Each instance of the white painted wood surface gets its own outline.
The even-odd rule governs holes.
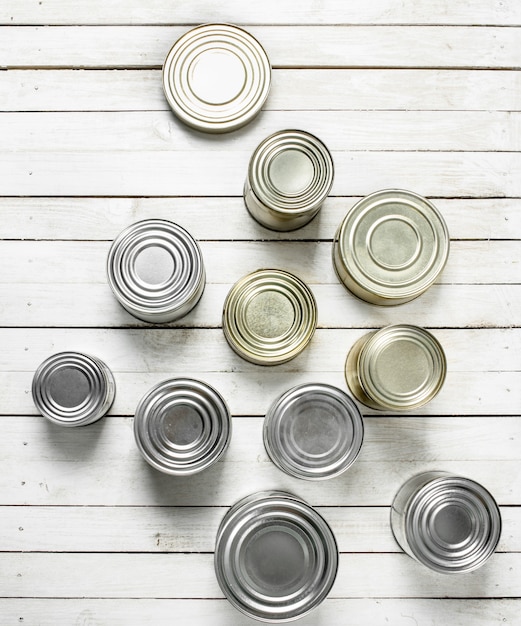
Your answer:
[[[140,0],[111,1],[3,0],[0,4],[0,80],[0,425],[0,624],[33,626],[252,625],[225,602],[213,575],[212,555],[216,528],[228,506],[253,490],[277,487],[293,491],[318,507],[336,533],[341,553],[339,575],[328,601],[301,622],[303,626],[519,625],[521,600],[521,47],[521,4],[516,0],[376,0],[361,3],[334,0],[291,2]],[[314,379],[346,388],[342,370],[350,345],[368,330],[401,321],[429,327],[441,341],[448,355],[448,379],[438,398],[412,415],[382,415],[364,408],[366,435],[360,460],[343,476],[320,485],[287,477],[271,464],[261,443],[262,417],[275,397],[293,385]],[[448,268],[422,298],[400,307],[380,308],[356,300],[337,282],[330,259],[332,237],[341,219],[359,197],[387,186],[402,186],[431,197],[446,218],[452,239]],[[171,115],[162,93],[159,67],[171,43],[192,24],[222,20],[244,25],[263,42],[276,69],[265,110],[248,128],[216,138],[188,130]],[[483,568],[469,575],[446,577],[430,573],[401,552],[389,531],[389,508],[396,489],[412,474],[429,469],[444,469],[481,481],[498,498],[504,522],[499,550]],[[187,228],[201,243],[209,280],[199,307],[178,322],[157,329],[132,318],[115,302],[105,281],[105,257],[111,240],[126,224],[152,217],[171,219]],[[138,454],[132,435],[132,415],[138,399],[153,384],[175,374],[205,379],[224,395],[234,416],[231,448],[213,470],[186,480],[173,479],[150,469]],[[230,287],[244,272],[267,266],[286,268],[308,281],[319,303],[319,327],[310,346],[297,359],[277,368],[260,368],[243,361],[228,348],[220,329],[222,304]],[[280,234],[263,229],[247,215],[240,196],[250,153],[264,136],[286,127],[301,127],[320,136],[333,152],[336,168],[335,185],[319,216],[302,230]],[[62,349],[81,349],[103,358],[115,373],[118,394],[108,417],[85,429],[59,429],[37,415],[29,393],[34,370],[46,356]]]

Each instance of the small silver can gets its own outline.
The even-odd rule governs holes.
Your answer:
[[[417,326],[401,324],[388,326],[365,335],[356,342],[348,354],[345,369],[346,380],[351,391],[358,401],[376,410],[401,411],[416,409],[430,401],[441,391],[446,375],[446,358],[441,344],[430,332]]]
[[[416,560],[433,570],[444,573],[459,573],[472,571],[482,566],[495,550],[501,536],[501,515],[493,496],[481,485],[471,480],[440,471],[429,471],[413,477],[402,486],[394,498],[391,511],[391,525],[395,538],[403,550]]]
[[[232,427],[231,418],[227,405],[219,393],[209,385],[201,381],[187,378],[177,378],[161,382],[146,393],[139,403],[135,413],[134,424],[134,433],[137,446],[145,460],[154,468],[170,475],[183,476],[192,475],[209,467],[220,459],[229,445]]]
[[[249,212],[259,223],[268,228],[279,231],[287,231],[296,229],[306,224],[317,214],[328,194],[333,183],[334,171],[333,161],[330,152],[318,138],[309,133],[299,130],[281,130],[263,140],[256,149],[251,157],[244,189],[244,201]]]
[[[106,414],[112,405],[115,395],[115,384],[113,375],[105,363],[98,358],[77,352],[60,352],[46,359],[35,372],[32,383],[32,395],[36,407],[41,414],[53,423],[62,426],[71,427],[88,425],[98,420]]]
[[[315,608],[325,599],[334,583],[338,566],[338,549],[334,535],[326,521],[310,506],[298,497],[281,491],[257,492],[239,501],[226,513],[218,529],[215,552],[215,569],[218,582],[225,596],[236,608],[248,616],[264,622],[279,623],[295,620],[305,615]]]
[[[362,416],[354,401],[343,391],[330,385],[321,383],[307,383],[295,387],[284,393],[273,403],[265,417],[263,433],[265,448],[272,461],[282,470],[295,477],[311,480],[320,480],[338,476],[349,468],[359,455],[363,441],[364,429]]]
[[[109,285],[118,301],[130,314],[144,321],[155,323],[165,323],[181,318],[193,309],[203,294],[205,283],[205,273],[202,255],[197,243],[187,231],[178,225],[167,220],[149,219],[130,225],[117,236],[110,247],[107,260],[107,272]]]
[[[178,39],[169,51],[163,66],[163,87],[166,98],[174,113],[186,124],[202,132],[219,133],[231,131],[245,125],[259,113],[268,95],[271,82],[271,67],[267,54],[259,42],[248,32],[236,26],[228,24],[203,24],[187,32]]]

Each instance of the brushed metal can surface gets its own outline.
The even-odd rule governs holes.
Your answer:
[[[154,468],[168,474],[180,476],[191,475],[206,469],[219,460],[228,447],[232,429],[231,417],[226,403],[217,391],[204,382],[187,378],[176,378],[161,382],[146,393],[137,406],[134,419],[134,433],[137,446],[146,461]]]
[[[419,296],[432,285],[446,264],[450,244],[447,226],[441,214],[432,203],[419,195],[405,190],[384,190],[372,194],[359,201],[347,214],[336,233],[333,245],[333,263],[340,281],[356,296],[370,303],[381,305],[393,305],[407,302]]]
[[[197,304],[203,293],[205,284],[205,273],[202,255],[197,243],[187,231],[178,225],[167,220],[149,219],[131,225],[122,231],[114,240],[109,251],[107,261],[107,274],[109,284],[115,296],[123,307],[135,317],[148,322],[157,323],[169,322],[183,317]]]
[[[247,275],[241,279],[232,287],[225,301],[223,311],[223,331],[229,344],[235,352],[248,361],[261,365],[273,365],[283,363],[295,357],[308,345],[315,331],[317,320],[317,310],[314,296],[305,283],[292,274],[281,270],[269,269],[262,269]]]
[[[416,560],[433,570],[444,573],[459,573],[472,571],[482,566],[495,550],[501,535],[501,515],[493,496],[481,485],[469,479],[438,471],[431,471],[412,477],[402,486],[394,498],[391,511],[391,526],[395,538],[404,551]]]
[[[98,358],[77,352],[61,352],[49,357],[39,366],[34,375],[32,383],[32,394],[35,405],[39,412],[50,421],[61,426],[71,427],[88,425],[98,420],[108,412],[115,396],[115,384],[113,375],[105,363]]]
[[[187,32],[174,43],[164,62],[162,76],[164,94],[171,108],[178,118],[188,125],[198,130],[211,133],[221,133],[234,130],[250,122],[260,111],[268,95],[271,82],[271,67],[267,54],[259,42],[245,30],[231,24],[203,24]]]
[[[434,398],[442,388],[446,375],[446,359],[442,346],[431,333],[420,327],[409,325],[391,325],[363,336],[353,346],[348,354],[345,369],[346,380],[351,391],[358,400],[369,407],[381,410],[401,411],[414,409],[422,406]]]
[[[307,383],[295,387],[284,393],[272,404],[265,417],[263,432],[265,448],[272,461],[282,470],[295,477],[311,480],[320,480],[335,477],[347,470],[356,460],[360,452],[363,440],[364,428],[362,416],[354,401],[343,391],[330,385],[321,383]]]
[[[334,535],[326,521],[310,506],[298,497],[281,491],[266,491],[253,494],[237,502],[224,516],[217,533],[214,562],[217,580],[224,594],[233,606],[248,616],[261,621],[272,623],[288,622],[302,617],[318,606],[326,598],[334,583],[338,567],[338,549]]]
[[[318,138],[309,133],[299,130],[281,130],[263,140],[256,149],[251,157],[244,189],[244,201],[249,212],[259,223],[268,228],[280,231],[294,230],[306,224],[317,214],[328,194],[333,183],[334,171],[333,161],[330,152]]]

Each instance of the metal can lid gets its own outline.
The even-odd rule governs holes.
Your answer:
[[[103,416],[109,409],[113,401],[115,393],[114,379],[108,367],[99,359],[78,352],[60,352],[46,359],[35,372],[32,383],[32,393],[34,402],[39,412],[50,421],[61,426],[78,426],[90,424]]]
[[[442,572],[467,572],[478,568],[489,558],[496,548],[501,535],[501,516],[497,505],[493,497],[484,487],[469,479],[450,475],[437,478],[427,483],[413,496],[406,509],[405,528],[407,538],[410,548],[418,560],[432,569]]]
[[[285,271],[272,269],[262,269],[247,275],[238,281],[231,289],[224,303],[223,318],[223,329],[227,340],[232,348],[242,357],[254,363],[265,365],[283,363],[297,356],[309,343],[316,329],[317,311],[315,298],[305,283],[295,276]]]
[[[441,214],[431,202],[417,194],[402,190],[384,190],[372,194],[362,199],[348,212],[337,233],[338,261],[351,280],[361,289],[386,301],[412,299],[425,291],[435,280],[446,264],[449,251],[449,236],[446,224]]]
[[[338,565],[338,549],[333,533],[325,520],[310,506],[295,496],[279,491],[256,493],[240,501],[225,515],[217,534],[215,557],[215,567],[217,579],[224,594],[235,607],[250,617],[266,622],[277,623],[290,621],[303,616],[320,604],[330,591],[336,576]]]
[[[132,224],[121,232],[114,240],[109,251],[107,262],[108,282],[114,294],[121,304],[137,317],[150,321],[157,317],[158,321],[164,321],[165,316],[170,316],[174,320],[180,311],[185,312],[186,304],[195,298],[194,305],[202,292],[205,276],[202,255],[196,242],[188,232],[177,224],[162,219],[149,219]]]
[[[296,477],[314,480],[330,478],[339,475],[352,465],[358,456],[362,446],[364,430],[363,419],[355,402],[343,391],[328,384],[316,383],[307,383],[295,387],[281,395],[269,409],[264,422],[264,442],[269,456],[280,469]]]
[[[236,26],[225,24],[203,24],[189,31],[178,39],[169,52],[163,66],[163,89],[168,102],[174,112],[182,121],[198,130],[217,133],[231,131],[248,123],[261,109],[267,97],[271,81],[271,66],[265,50],[251,34]]]
[[[228,447],[232,427],[230,413],[224,400],[216,390],[204,382],[187,378],[177,378],[163,381],[148,391],[140,401],[136,410],[134,421],[134,434],[138,448],[147,462],[158,470],[173,475],[190,475],[205,469],[217,461]]]
[[[275,133],[263,140],[254,151],[249,164],[248,175],[252,191],[263,204],[272,209],[285,213],[295,214],[299,212],[310,211],[320,206],[326,198],[332,186],[334,173],[333,161],[330,152],[318,138],[309,133],[298,130],[284,130]]]
[[[438,340],[428,331],[420,327],[409,325],[390,325],[372,334],[361,349],[358,358],[358,376],[360,385],[367,396],[378,408],[387,408],[393,410],[407,410],[419,407],[431,400],[440,390],[444,382],[446,374],[446,360],[444,352]]]

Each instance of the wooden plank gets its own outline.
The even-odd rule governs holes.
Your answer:
[[[323,483],[297,479],[283,473],[271,462],[264,449],[261,418],[235,418],[230,446],[223,458],[209,470],[186,479],[169,476],[150,467],[142,458],[134,441],[131,418],[109,418],[83,429],[66,429],[50,425],[42,416],[1,417],[4,435],[0,443],[0,449],[10,472],[0,475],[0,490],[3,505],[88,506],[178,506],[185,507],[228,506],[251,493],[276,487],[301,496],[314,506],[390,506],[396,493],[403,483],[416,474],[437,469],[468,477],[484,485],[495,497],[499,505],[518,506],[521,502],[521,477],[518,472],[519,418],[509,418],[509,438],[504,453],[494,443],[505,439],[502,420],[497,418],[497,435],[482,427],[482,419],[455,420],[454,438],[449,420],[425,419],[422,430],[421,420],[411,421],[407,418],[393,418],[394,422],[380,418],[366,419],[367,437],[358,460],[341,476],[329,481],[326,490]],[[449,441],[446,451],[440,442]],[[199,515],[206,516],[202,508]]]
[[[22,4],[16,0],[4,0],[0,13],[0,23],[5,24],[170,24],[174,23],[195,24],[202,22],[231,22],[241,24],[271,23],[298,24],[395,24],[521,24],[521,10],[515,0],[473,0],[471,5],[464,0],[405,0],[374,0],[370,3],[355,6],[338,0],[330,0],[318,4],[310,0],[302,0],[297,11],[290,0],[268,0],[260,5],[246,6],[239,0],[229,0],[225,3],[217,5],[209,0],[193,0],[189,3],[179,3],[174,0],[152,0],[144,4],[138,0],[112,0],[109,5],[99,0],[78,3],[74,8],[61,0],[47,0],[41,4],[38,0],[25,0]]]
[[[251,151],[222,152],[217,160],[212,150],[170,152],[144,151],[138,153],[125,151],[62,152],[58,153],[39,152],[7,153],[0,155],[0,167],[4,173],[3,195],[48,195],[65,196],[92,195],[96,196],[125,195],[131,196],[152,195],[223,196],[241,195]],[[425,195],[439,195],[445,197],[521,197],[521,153],[395,152],[390,159],[387,152],[360,152],[338,151],[333,153],[336,174],[332,190],[333,195],[365,195],[379,188],[402,188],[416,190]]]
[[[204,624],[210,626],[251,626],[252,620],[240,614],[226,600],[110,599],[24,599],[0,599],[0,609],[7,623],[22,623],[28,626],[69,626],[73,624],[104,626],[141,626],[149,621],[156,626],[171,626],[173,618],[180,624]],[[520,601],[512,599],[464,600],[452,599],[338,599],[328,598],[320,607],[298,622],[303,626],[316,626],[320,624],[341,624],[347,614],[359,626],[404,626],[404,620],[432,626],[441,626],[470,623],[474,626],[495,626],[514,625],[519,615]]]
[[[45,198],[0,198],[0,212],[2,216],[2,237],[8,239],[104,240],[113,238],[128,225],[138,220],[155,218],[168,219],[182,225],[198,240],[233,240],[235,247],[237,240],[330,240],[347,212],[359,198],[343,197],[331,197],[326,200],[318,217],[302,228],[285,234],[263,228],[254,219],[248,219],[242,198]],[[465,239],[521,239],[521,213],[518,199],[432,199],[442,213],[447,223],[451,237],[456,240]],[[221,219],[224,211],[227,219]]]
[[[223,507],[209,507],[203,510],[199,507],[123,507],[5,506],[0,508],[0,551],[5,552],[154,552],[213,552],[218,526],[227,509]],[[401,551],[392,534],[389,521],[390,507],[318,507],[318,512],[327,520],[335,535],[340,552],[362,553],[395,552]],[[497,552],[521,552],[521,507],[501,507],[502,535]]]
[[[4,555],[0,579],[3,597],[41,597],[62,598],[66,597],[103,598],[171,598],[174,592],[178,598],[221,598],[222,594],[214,574],[213,555],[207,554],[180,555],[176,554],[66,554],[10,553]],[[411,597],[424,598],[444,596],[467,598],[506,598],[519,596],[520,554],[495,554],[485,566],[470,574],[463,574],[458,577],[458,585],[454,584],[453,577],[429,571],[405,554],[357,554],[353,555],[340,555],[338,575],[330,594],[330,598],[391,597]]]
[[[521,32],[518,28],[414,26],[294,26],[254,26],[247,30],[263,44],[273,67],[337,67],[350,68],[399,67],[434,68],[455,67],[460,68],[510,69],[521,67],[521,49],[518,44]],[[163,27],[159,26],[55,27],[0,27],[0,68],[132,68],[160,68],[172,44],[187,31],[187,26]]]
[[[265,137],[283,128],[302,128],[320,137],[330,150],[391,151],[416,150],[429,151],[512,151],[521,149],[521,113],[494,111],[353,111],[347,112],[315,111],[266,111],[252,127],[246,127],[236,132],[217,137],[180,129],[170,112],[10,113],[0,114],[0,129],[3,151],[89,151],[109,150],[142,151],[213,150],[217,151],[254,149]]]
[[[274,70],[270,95],[264,108],[270,110],[480,110],[521,111],[521,72],[494,70],[394,70],[390,69],[338,70]],[[44,72],[35,70],[11,70],[0,72],[0,111],[80,111],[169,110],[161,88],[161,72],[156,70],[49,70]],[[404,85],[413,85],[414,89],[404,89]],[[186,128],[179,122],[179,127]]]

